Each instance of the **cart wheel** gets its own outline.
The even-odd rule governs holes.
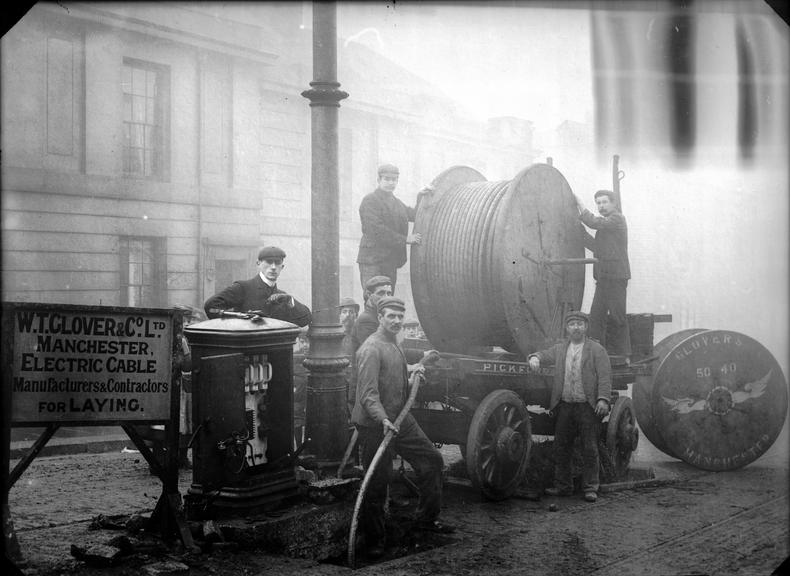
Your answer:
[[[492,500],[502,500],[512,495],[523,480],[532,444],[530,420],[526,406],[519,396],[510,390],[495,390],[485,397],[475,411],[468,432],[466,451],[467,472],[474,485],[481,490],[484,496]]]
[[[629,466],[632,454],[636,450],[639,439],[639,432],[631,399],[620,395],[615,402],[611,412],[606,430],[606,445],[617,477],[622,478],[626,473]]]

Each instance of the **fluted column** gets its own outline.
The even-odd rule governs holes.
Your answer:
[[[336,307],[339,302],[339,201],[338,114],[341,100],[349,96],[340,89],[337,80],[337,51],[336,6],[335,2],[313,2],[313,79],[310,89],[302,92],[302,96],[310,100],[312,138],[311,231],[312,287],[313,322],[309,331],[310,349],[304,364],[309,371],[307,393],[306,420],[306,436],[310,441],[303,460],[312,461],[319,467],[337,464],[341,460],[348,439],[346,409],[346,383],[344,370],[349,363],[342,353],[343,332]]]

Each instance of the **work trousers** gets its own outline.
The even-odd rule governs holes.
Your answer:
[[[434,521],[438,517],[441,505],[443,460],[441,454],[424,433],[412,416],[408,414],[401,424],[399,433],[393,436],[387,450],[379,462],[369,484],[362,507],[362,520],[368,546],[383,544],[385,537],[385,518],[384,509],[387,493],[387,488],[392,470],[392,461],[395,454],[400,456],[415,470],[419,492],[419,499],[416,515],[416,521]],[[367,470],[383,438],[382,426],[372,427],[358,426],[363,466]]]
[[[630,336],[626,312],[627,279],[613,279],[605,278],[597,280],[594,296],[589,315],[590,319],[589,336],[603,345],[609,354],[616,355],[631,356]],[[607,324],[611,324],[609,334],[611,338],[607,342]]]
[[[390,278],[393,294],[395,293],[395,287],[397,279],[397,268],[394,263],[383,261],[379,262],[373,263],[359,263],[360,276],[363,292],[364,293],[366,282],[372,277],[381,275]]]
[[[562,491],[573,492],[572,466],[575,437],[580,436],[583,462],[582,481],[582,492],[597,492],[599,485],[599,470],[598,449],[599,419],[594,410],[588,402],[566,402],[562,401],[553,410],[556,416],[554,446],[555,470],[555,486]]]

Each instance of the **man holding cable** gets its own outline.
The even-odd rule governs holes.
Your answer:
[[[394,435],[387,449],[401,456],[415,471],[420,495],[415,518],[417,530],[452,534],[454,528],[438,520],[441,506],[443,460],[441,454],[410,413],[405,416],[399,428],[393,424],[405,405],[410,394],[407,362],[397,337],[403,325],[405,306],[403,300],[393,296],[385,296],[377,301],[379,328],[366,339],[357,352],[357,398],[352,414],[352,421],[357,428],[362,449],[362,462],[365,469],[369,467],[386,433],[391,430]],[[372,558],[381,557],[385,552],[385,513],[384,508],[391,469],[391,455],[385,455],[380,466],[374,472],[362,508],[362,521],[366,537],[367,555]],[[419,374],[424,373],[424,365],[416,364],[413,371]]]

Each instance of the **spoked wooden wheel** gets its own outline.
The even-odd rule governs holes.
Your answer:
[[[481,490],[484,496],[492,500],[502,500],[512,495],[523,480],[532,444],[530,420],[526,406],[519,396],[510,390],[495,390],[486,396],[475,411],[468,433],[466,449],[467,470],[472,483]]]
[[[639,437],[639,432],[631,399],[621,395],[615,402],[610,415],[606,431],[606,445],[616,474],[619,479],[625,475],[630,464],[632,454],[637,448]]]

